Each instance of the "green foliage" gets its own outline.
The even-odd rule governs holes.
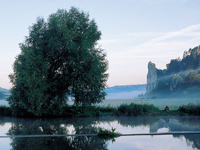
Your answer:
[[[76,106],[72,106],[71,109],[71,116],[76,117],[87,117],[96,116],[95,107],[89,106],[82,107]]]
[[[117,109],[113,107],[108,106],[104,107],[103,105],[103,107],[97,106],[86,106],[82,107],[78,106],[66,106],[64,111],[63,116],[76,117],[89,117],[111,115],[116,114]]]
[[[114,131],[117,129],[113,128],[110,130],[100,128],[97,134],[98,137],[109,139],[113,139],[114,142],[114,138],[119,137],[121,134]]]
[[[194,104],[183,105],[178,108],[175,109],[170,107],[170,109],[168,112],[161,110],[153,105],[145,104],[136,104],[132,103],[130,104],[123,104],[118,107],[118,108],[107,106],[87,106],[83,107],[75,106],[65,106],[63,110],[62,114],[52,114],[47,117],[89,117],[108,116],[115,115],[136,116],[143,115],[147,116],[152,115],[152,116],[179,115],[187,115],[187,114],[200,116],[200,103]],[[2,106],[0,108],[0,116],[14,116],[10,107]],[[34,114],[28,113],[20,113],[16,116],[21,117],[36,117],[32,115]]]
[[[58,137],[41,137],[37,138],[31,137],[31,135],[60,135],[67,134],[71,134],[69,127],[69,125],[74,127],[73,132],[78,135],[83,134],[93,134],[97,133],[99,129],[93,123],[94,119],[90,120],[88,117],[87,122],[84,118],[84,122],[82,119],[65,119],[61,118],[61,119],[20,119],[11,119],[11,126],[8,132],[7,131],[7,135],[22,135],[20,136],[26,135],[30,135],[28,138],[22,138],[14,137],[10,138],[10,145],[12,150],[79,150],[83,149],[94,150],[107,150],[109,138],[108,140],[96,137],[96,136],[76,136],[70,137],[72,136]]]
[[[103,107],[98,106],[97,109],[98,110],[102,112],[110,113],[114,113],[114,115],[117,111],[117,108],[115,107],[113,107],[109,105],[107,106],[101,106]]]
[[[130,104],[123,104],[118,107],[118,112],[117,110],[118,115],[136,116],[141,115],[147,114],[151,113],[152,114],[158,111],[159,111],[159,109],[153,105],[151,104],[136,104],[132,103]]]
[[[192,115],[200,115],[200,104],[199,103],[197,104],[192,104],[184,105],[179,107],[178,110],[179,111],[183,113],[186,113]]]
[[[68,94],[75,98],[74,99],[75,105],[82,106],[90,105],[101,102],[105,95],[104,89],[106,85],[108,74],[105,73],[108,67],[108,63],[106,59],[106,55],[102,49],[97,46],[97,41],[100,39],[101,33],[98,29],[95,21],[89,19],[89,15],[73,7],[68,12],[65,10],[58,10],[56,14],[51,14],[46,22],[43,18],[38,18],[36,23],[30,27],[29,35],[23,44],[20,44],[21,51],[20,55],[16,58],[14,65],[14,73],[9,76],[13,86],[11,90],[12,94],[9,98],[9,103],[15,115],[24,115],[30,113],[36,116],[45,116],[62,114],[66,105]]]
[[[150,94],[158,95],[160,97],[171,97],[186,96],[186,95],[195,97],[199,96],[200,96],[200,94],[195,94],[195,96],[191,93],[188,93],[189,89],[193,88],[194,87],[200,88],[200,51],[199,46],[184,52],[183,59],[178,58],[176,59],[172,59],[169,64],[166,64],[167,68],[163,70],[157,69],[158,85],[156,89]],[[193,92],[197,93],[199,91],[191,91],[189,92]]]
[[[4,106],[0,106],[0,116],[12,116],[12,112],[10,107]]]
[[[167,63],[167,70],[169,74],[174,73],[180,72],[180,66],[181,60],[179,59],[172,59],[168,65]]]
[[[99,106],[86,106],[82,107],[78,106],[65,106],[63,109],[62,113],[56,114],[49,114],[48,117],[95,117],[102,116],[115,115],[117,111],[118,110],[114,107],[106,106],[101,107]],[[27,110],[20,111],[19,109],[17,114],[15,114],[16,110],[14,110],[9,107],[5,106],[1,106],[0,109],[0,116],[9,116],[26,117],[37,117],[31,113],[27,112],[28,113],[23,113]],[[44,116],[39,116],[42,117],[46,117]]]

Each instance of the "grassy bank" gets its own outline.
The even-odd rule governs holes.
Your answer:
[[[169,107],[169,111],[166,111],[162,110],[155,106],[151,104],[138,104],[132,103],[130,104],[122,104],[118,107],[104,106],[87,106],[83,107],[73,106],[67,106],[65,107],[63,112],[61,115],[45,116],[46,117],[91,117],[106,116],[110,115],[123,116],[136,116],[151,115],[155,116],[164,115],[195,115],[200,116],[200,104],[191,104],[179,106],[178,109],[170,109]],[[13,114],[11,108],[6,106],[0,106],[0,116],[7,116],[26,117],[33,117],[35,116],[28,113],[26,113],[26,115],[15,116],[17,115]]]
[[[6,106],[0,106],[0,116],[12,116],[12,111],[10,107]]]
[[[193,104],[183,105],[178,108],[178,111],[181,113],[191,115],[195,115],[199,116],[200,114],[200,105],[198,102],[197,104]]]
[[[106,139],[105,138],[109,139],[113,139],[114,141],[114,138],[118,137],[122,134],[115,132],[115,130],[113,127],[111,130],[103,129],[100,128],[97,134],[98,137],[102,138]]]
[[[144,115],[151,114],[155,114],[159,112],[160,110],[158,108],[151,104],[136,104],[133,103],[129,104],[123,104],[118,107],[117,111],[117,115],[135,116]]]

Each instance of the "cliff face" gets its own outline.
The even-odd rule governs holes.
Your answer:
[[[166,70],[158,70],[155,65],[154,63],[150,62],[148,64],[147,84],[146,93],[149,94],[155,89],[160,87],[158,87],[159,85],[163,86],[161,87],[165,86],[167,89],[168,90],[173,91],[177,86],[180,81],[180,78],[178,78],[179,76],[175,74],[168,75],[166,74]],[[163,84],[164,85],[162,85],[160,84]]]
[[[196,47],[194,47],[194,48],[184,52],[183,57],[182,59],[178,58],[176,59],[172,59],[169,64],[166,65],[166,69],[162,70],[161,69],[157,69],[154,63],[150,62],[148,64],[147,84],[146,93],[148,98],[148,96],[159,97],[179,97],[183,97],[187,96],[190,97],[199,97],[200,95],[200,46]]]
[[[146,93],[148,94],[152,92],[157,86],[158,85],[157,76],[157,70],[155,64],[151,62],[149,62],[148,65],[148,69],[147,80],[147,84]]]
[[[174,74],[171,79],[170,87],[170,91],[174,91],[172,90],[175,89],[180,81],[180,79],[179,77],[178,79],[176,74]]]

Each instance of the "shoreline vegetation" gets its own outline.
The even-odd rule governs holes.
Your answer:
[[[149,116],[178,115],[186,115],[184,116],[191,115],[200,116],[200,104],[198,103],[194,104],[190,103],[191,104],[183,105],[180,106],[176,109],[172,109],[166,110],[160,109],[152,104],[139,104],[132,103],[128,104],[121,104],[121,105],[117,107],[105,106],[81,106],[83,107],[71,105],[73,106],[65,106],[64,110],[62,114],[55,115],[51,115],[39,117],[34,115],[30,113],[22,114],[23,115],[17,114],[19,115],[14,114],[10,107],[8,106],[0,106],[0,116],[6,116],[19,117],[26,118],[30,117],[37,118],[45,118],[70,117],[90,117],[111,116]]]

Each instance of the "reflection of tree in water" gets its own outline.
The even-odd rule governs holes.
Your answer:
[[[85,149],[90,150],[88,149],[101,150],[107,150],[107,144],[109,142],[105,140],[97,137],[92,137],[86,136],[82,137],[74,136],[73,137],[69,136],[67,137],[48,137],[42,138],[44,137],[38,138],[18,138],[14,137],[13,136],[11,145],[13,150],[21,150],[25,149],[36,150],[44,150],[49,149],[47,150],[53,149],[57,150],[70,149],[74,150]],[[13,123],[11,128],[10,129],[8,134],[11,135],[36,135],[41,134],[39,135],[50,134],[65,134],[69,133],[66,126],[69,124],[60,124],[59,121],[45,120],[47,121],[41,120],[36,120],[28,123],[24,122],[25,123]],[[97,133],[98,128],[87,124],[79,126],[79,123],[75,122],[74,127],[75,131],[73,132],[76,134],[89,133],[87,134]]]
[[[199,121],[200,123],[200,117],[198,116],[190,116],[188,117],[179,117],[178,119],[180,123],[185,125],[188,126],[195,127],[199,128],[200,126]]]
[[[122,125],[126,127],[129,126],[134,127],[142,125],[144,126],[148,126],[156,122],[159,122],[157,121],[161,118],[154,116],[141,116],[137,117],[120,117],[118,118],[118,122]]]
[[[92,149],[99,150],[107,150],[107,141],[104,139],[103,139],[96,137],[92,137],[86,136],[82,137],[74,136],[72,139],[72,143],[73,149],[81,150],[79,149],[88,150]],[[77,134],[93,134],[98,132],[98,128],[91,124],[93,120],[89,118],[86,120],[82,121],[81,117],[80,119],[76,119],[73,123],[73,125],[75,129],[74,133]]]
[[[31,135],[42,134],[71,134],[70,129],[74,130],[72,134],[93,134],[97,133],[98,129],[98,123],[118,121],[121,125],[126,126],[136,127],[141,125],[146,126],[144,125],[150,126],[150,130],[153,132],[157,132],[161,128],[165,127],[169,128],[169,131],[200,131],[199,118],[183,117],[168,117],[170,116],[160,117],[148,116],[146,117],[114,117],[86,118],[64,119],[39,120],[25,119],[19,119],[1,120],[0,124],[4,124],[6,122],[11,122],[12,126],[10,129],[8,134],[13,135],[28,135],[33,134]],[[53,137],[47,138],[49,137],[41,138],[12,138],[12,144],[13,150],[18,150],[29,149],[34,150],[41,149],[45,150],[46,149],[70,149],[75,150],[79,149],[106,150],[108,146],[108,139],[103,139],[96,137],[91,137],[87,136],[83,137],[74,136],[72,137]],[[180,138],[185,137],[187,144],[196,148],[200,149],[200,135],[191,135],[188,134],[184,135],[172,135],[176,138]]]
[[[185,137],[186,141],[188,146],[192,146],[194,148],[200,149],[200,135],[198,134],[182,134],[180,135],[173,135],[173,137],[182,139],[182,137]]]

